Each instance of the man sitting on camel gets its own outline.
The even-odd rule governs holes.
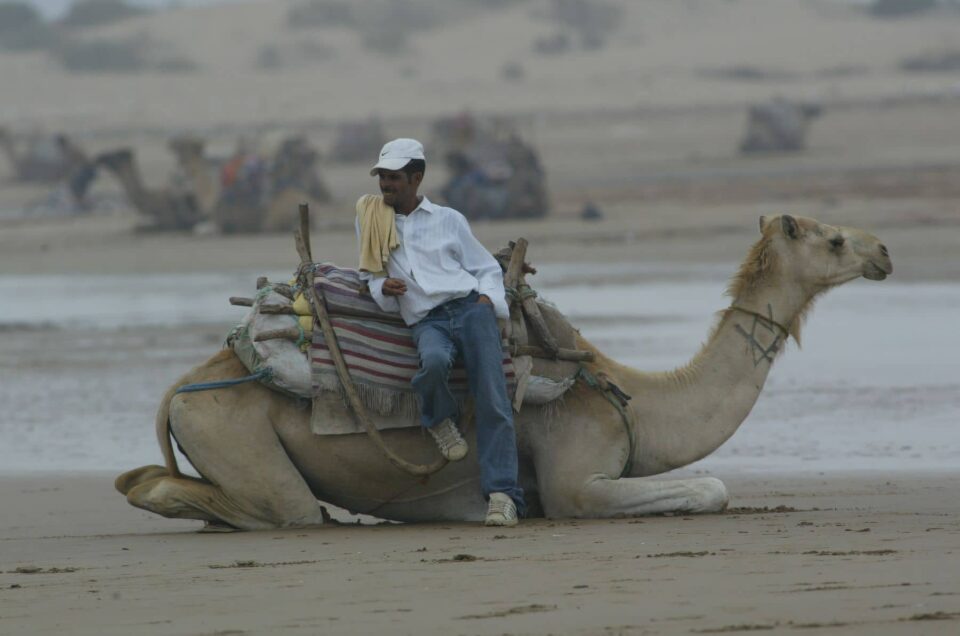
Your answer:
[[[448,387],[449,373],[457,356],[462,357],[475,407],[477,449],[482,493],[489,503],[485,524],[489,526],[514,526],[525,509],[522,489],[518,486],[518,459],[512,411],[502,364],[502,348],[497,318],[509,319],[501,266],[474,236],[465,217],[455,209],[436,205],[417,192],[427,169],[422,144],[412,139],[397,139],[385,144],[370,174],[378,177],[381,196],[366,195],[357,202],[357,229],[360,245],[360,270],[374,300],[384,311],[398,311],[412,330],[419,357],[419,370],[412,382],[420,404],[422,426],[428,430],[445,458],[454,462],[465,458],[469,448],[456,426],[458,402]]]

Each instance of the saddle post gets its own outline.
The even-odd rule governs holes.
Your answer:
[[[352,412],[358,421],[362,424],[371,440],[393,465],[403,471],[415,476],[425,477],[437,472],[448,463],[443,457],[429,465],[414,464],[401,458],[388,447],[366,411],[350,376],[323,299],[314,286],[314,271],[309,236],[309,208],[307,204],[299,204],[299,228],[295,233],[295,245],[301,260],[298,276],[304,294],[311,306],[314,319],[321,329]]]
[[[525,238],[518,238],[513,247],[509,264],[504,276],[505,286],[513,290],[522,310],[530,326],[542,344],[546,357],[556,359],[559,352],[559,346],[556,341],[540,311],[536,301],[536,292],[527,284],[523,267],[528,243]],[[526,339],[522,342],[517,342],[518,347],[527,344]]]

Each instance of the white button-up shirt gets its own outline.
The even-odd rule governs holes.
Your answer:
[[[400,245],[391,252],[387,265],[387,276],[402,280],[406,285],[406,292],[400,296],[384,296],[382,288],[385,277],[373,278],[368,272],[361,272],[361,278],[367,281],[372,297],[383,311],[398,311],[407,325],[416,324],[434,308],[450,300],[463,297],[474,291],[487,296],[492,300],[497,318],[509,318],[509,310],[506,301],[501,267],[494,257],[474,236],[465,217],[454,209],[433,204],[424,196],[419,206],[408,215],[396,214],[395,218]],[[356,232],[359,238],[359,220]]]

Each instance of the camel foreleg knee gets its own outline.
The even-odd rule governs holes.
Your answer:
[[[612,517],[660,514],[668,512],[681,513],[698,513],[719,512],[726,508],[728,501],[727,489],[722,481],[712,477],[675,480],[654,480],[647,478],[628,478],[612,479],[603,475],[597,475],[590,478],[583,486],[574,501],[576,517]]]

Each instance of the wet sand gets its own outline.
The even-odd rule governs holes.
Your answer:
[[[956,515],[958,473],[880,473],[736,476],[726,480],[732,494],[730,510],[722,514],[599,521],[531,520],[514,529],[487,529],[470,524],[357,526],[350,524],[319,529],[207,535],[194,533],[200,522],[166,520],[131,508],[111,488],[112,475],[92,473],[3,478],[0,482],[4,510],[0,530],[0,632],[11,634],[445,634],[663,634],[764,632],[830,634],[955,634],[960,627],[960,518]]]

